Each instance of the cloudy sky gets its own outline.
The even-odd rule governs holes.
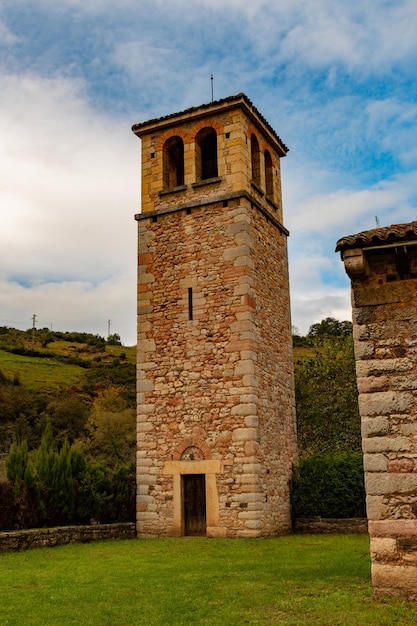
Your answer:
[[[334,247],[338,238],[377,226],[417,220],[417,36],[417,3],[413,0],[290,0],[52,0],[1,0],[0,15],[0,324],[24,329],[32,327],[34,314],[37,327],[98,333],[118,332],[126,346],[135,344],[136,228],[134,214],[140,212],[140,142],[131,131],[132,124],[208,102],[211,98],[210,75],[214,74],[214,96],[216,100],[244,91],[291,149],[282,162],[285,225],[290,231],[290,265],[293,324],[305,335],[310,325],[328,316],[350,320],[349,282]]]

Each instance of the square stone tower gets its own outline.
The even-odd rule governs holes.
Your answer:
[[[368,525],[371,542],[372,578],[375,595],[396,595],[417,601],[417,306],[417,221],[362,232],[339,240],[336,249],[340,251],[347,273],[351,279],[356,366],[362,429]]]
[[[137,533],[143,537],[196,535],[225,537],[255,537],[285,533],[291,529],[289,486],[296,449],[296,438],[286,230],[282,223],[280,160],[288,149],[245,95],[241,94],[133,126],[133,131],[142,141],[142,212],[137,215],[139,244],[138,285],[137,434]]]

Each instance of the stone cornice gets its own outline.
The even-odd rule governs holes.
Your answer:
[[[285,235],[289,237],[289,232],[280,221],[255,198],[245,190],[223,194],[216,196],[212,196],[204,200],[194,201],[173,205],[168,205],[164,207],[159,207],[157,210],[136,214],[134,220],[139,221],[164,215],[180,212],[186,210],[190,210],[201,207],[224,202],[230,200],[245,198],[253,205],[272,223]],[[269,199],[271,205],[272,203]]]

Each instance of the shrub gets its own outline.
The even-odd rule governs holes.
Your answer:
[[[6,461],[7,478],[16,485],[23,481],[28,460],[28,450],[27,441],[25,440],[20,444],[14,443],[11,448],[9,455]]]
[[[352,336],[320,340],[312,349],[313,353],[297,361],[295,369],[295,382],[297,425],[297,432],[300,457],[305,457],[361,450],[361,434],[355,368],[355,362]]]
[[[366,516],[364,479],[362,453],[356,452],[345,452],[333,456],[329,454],[305,458],[301,461],[294,471],[292,490],[292,503],[293,517],[353,518]]]
[[[53,437],[51,423],[47,420],[41,443],[36,453],[36,460],[33,465],[29,458],[26,440],[19,444],[13,444],[6,462],[8,481],[0,484],[0,529],[9,530],[41,526],[48,526],[89,523],[93,520],[100,523],[133,521],[135,514],[135,478],[134,467],[119,466],[112,470],[103,464],[89,463],[80,449],[69,445],[66,440],[59,450]]]

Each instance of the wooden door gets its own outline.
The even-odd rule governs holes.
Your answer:
[[[205,485],[205,474],[191,474],[189,475],[183,475],[184,520],[184,534],[187,536],[206,536],[206,508]]]

